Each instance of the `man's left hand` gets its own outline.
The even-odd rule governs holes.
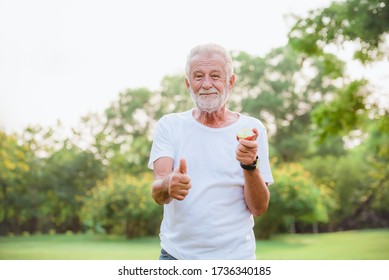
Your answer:
[[[259,135],[258,130],[255,128],[252,129],[254,136],[251,140],[242,139],[238,139],[239,143],[236,150],[236,159],[241,163],[245,165],[250,165],[256,160],[258,147],[258,142],[256,141]]]

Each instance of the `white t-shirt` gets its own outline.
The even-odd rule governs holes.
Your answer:
[[[245,127],[252,128],[256,127],[259,133],[258,142],[259,167],[263,179],[270,184],[273,182],[269,161],[267,133],[264,126],[259,120],[240,114],[238,121],[229,126],[221,128],[210,128],[196,121],[192,115],[192,110],[184,112],[166,115],[158,121],[153,141],[149,162],[149,168],[153,169],[153,162],[161,157],[171,157],[174,161],[174,169],[178,166],[181,158],[185,158],[187,165],[187,172],[191,179],[192,189],[183,201],[174,200],[164,206],[164,214],[160,232],[161,246],[171,255],[178,259],[255,259],[255,237],[252,229],[254,224],[253,218],[245,203],[243,189],[244,182],[243,171],[235,157],[238,143],[236,136],[239,129]]]

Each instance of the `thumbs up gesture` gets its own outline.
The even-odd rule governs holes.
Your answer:
[[[188,194],[191,187],[190,178],[187,173],[187,167],[185,159],[181,159],[180,162],[179,166],[172,172],[170,177],[168,190],[170,197],[171,197],[178,200],[183,200]]]

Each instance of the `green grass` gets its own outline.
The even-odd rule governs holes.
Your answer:
[[[158,238],[144,238],[129,240],[119,237],[96,236],[90,235],[40,235],[34,236],[0,237],[0,259],[15,260],[21,259],[28,260],[52,260],[56,259],[67,260],[80,260],[85,259],[96,260],[100,259],[107,260],[154,260],[158,258],[160,249]],[[257,258],[268,260],[340,260],[344,259],[359,260],[376,260],[380,259],[389,260],[389,229],[384,230],[367,230],[317,234],[277,235],[269,241],[257,241]]]
[[[277,236],[268,241],[261,241],[257,242],[257,259],[278,260],[389,260],[389,229],[384,230],[370,230],[348,231],[332,233],[312,234],[282,235]]]
[[[16,237],[0,237],[0,259],[17,260],[23,259],[26,260],[86,260],[115,260],[136,259],[140,260],[157,259],[159,255],[159,240],[156,238],[145,238],[130,240],[124,238],[118,237],[94,236],[90,235],[40,235],[42,236]]]

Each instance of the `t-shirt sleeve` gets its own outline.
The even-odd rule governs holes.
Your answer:
[[[265,182],[267,182],[270,186],[270,184],[275,183],[274,182],[271,170],[269,158],[269,150],[268,139],[266,130],[263,126],[259,131],[258,144],[258,148],[259,168],[262,176]]]
[[[148,164],[148,168],[153,169],[153,165],[154,161],[161,157],[169,157],[174,158],[174,148],[172,139],[171,128],[166,118],[161,118],[157,123],[154,135]]]

